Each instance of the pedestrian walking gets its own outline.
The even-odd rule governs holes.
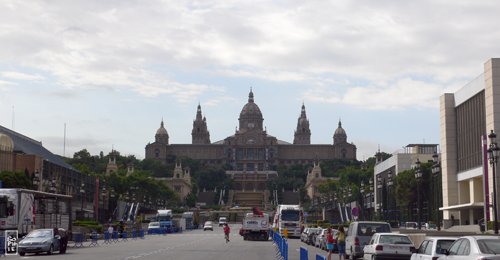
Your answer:
[[[339,258],[340,260],[344,259],[344,260],[346,259],[345,252],[345,234],[344,227],[342,226],[340,226],[337,234],[337,242],[339,254]]]
[[[334,237],[333,239],[332,229],[330,228],[327,229],[326,239],[327,245],[326,243],[326,248],[328,252],[327,260],[331,260],[331,257],[333,249]]]
[[[224,225],[224,229],[223,227],[225,237],[226,243],[230,242],[229,236],[230,232],[230,228],[228,224],[226,222]]]

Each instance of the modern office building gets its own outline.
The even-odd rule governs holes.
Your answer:
[[[377,153],[376,164],[374,168],[374,177],[373,181],[374,185],[374,194],[373,199],[376,212],[394,220],[399,219],[399,213],[394,211],[398,208],[396,205],[396,201],[393,194],[395,186],[394,179],[399,173],[408,170],[413,169],[418,158],[421,163],[428,162],[433,160],[433,156],[437,151],[438,144],[408,144],[407,146],[393,153],[392,156],[383,161],[380,157],[380,153]]]
[[[443,223],[445,228],[451,226],[453,221],[459,225],[475,224],[485,216],[485,201],[492,202],[493,180],[492,169],[488,162],[486,147],[489,143],[486,136],[493,130],[496,134],[500,129],[500,59],[494,58],[487,61],[484,65],[484,72],[473,80],[454,93],[444,93],[440,99],[440,121],[442,181],[443,195]],[[485,200],[485,195],[489,195],[489,200]],[[486,172],[488,178],[482,178]],[[483,187],[485,179],[487,184]]]

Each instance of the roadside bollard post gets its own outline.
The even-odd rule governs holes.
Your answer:
[[[307,248],[303,247],[300,247],[300,260],[308,260],[308,252]]]
[[[145,239],[145,234],[144,229],[140,229],[139,234],[139,235],[141,239]]]
[[[326,257],[318,254],[316,254],[316,260],[326,260]]]

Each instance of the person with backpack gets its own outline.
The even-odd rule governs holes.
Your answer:
[[[327,260],[331,260],[331,256],[333,251],[334,237],[333,239],[332,229],[330,228],[327,229],[326,240],[326,248],[328,252]]]

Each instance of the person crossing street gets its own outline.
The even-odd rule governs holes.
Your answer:
[[[226,241],[226,243],[230,242],[229,237],[230,232],[230,228],[228,224],[226,222],[224,225],[223,231],[224,230],[225,237]]]

